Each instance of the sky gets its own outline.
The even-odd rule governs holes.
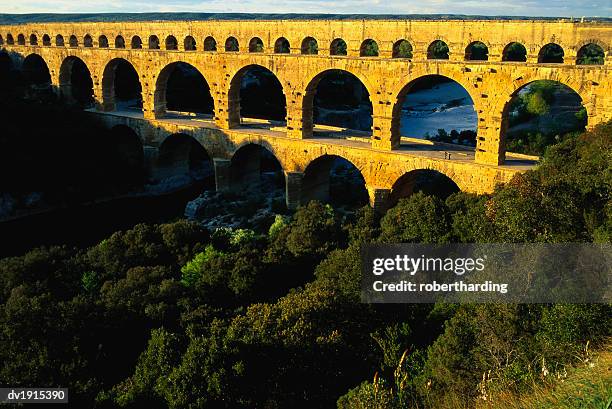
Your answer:
[[[143,12],[228,12],[251,13],[320,13],[361,14],[449,14],[526,16],[571,17],[612,17],[612,0],[452,0],[265,0],[164,0],[160,1],[130,0],[29,0],[15,1],[2,0],[2,13],[92,13]]]

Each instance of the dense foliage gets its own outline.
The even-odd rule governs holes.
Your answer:
[[[265,236],[250,231],[225,229],[209,232],[196,224],[184,221],[161,225],[139,225],[128,231],[118,232],[91,248],[81,250],[64,247],[41,248],[0,261],[0,384],[20,386],[69,386],[74,407],[179,408],[311,408],[315,407],[370,408],[440,407],[450,402],[472,403],[501,389],[524,390],[545,376],[554,376],[579,356],[588,340],[594,345],[611,334],[609,305],[369,305],[360,303],[360,245],[369,242],[609,242],[612,238],[611,174],[612,156],[612,123],[550,147],[539,169],[519,175],[490,195],[454,194],[444,200],[417,192],[380,217],[366,206],[353,217],[341,216],[330,207],[312,201],[290,217],[279,216]]]

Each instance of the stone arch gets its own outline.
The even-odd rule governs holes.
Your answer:
[[[109,46],[108,38],[104,35],[100,35],[98,40],[98,44],[99,48],[108,48]]]
[[[159,118],[164,116],[169,108],[167,94],[170,81],[177,70],[188,70],[196,74],[191,83],[181,84],[185,87],[189,87],[184,91],[190,91],[195,100],[197,106],[189,106],[191,112],[209,114],[214,114],[214,101],[212,97],[209,85],[206,79],[198,69],[191,64],[181,61],[175,61],[165,66],[160,72],[157,78],[154,95],[154,107],[155,117]],[[173,101],[171,99],[170,103],[172,108]],[[184,102],[190,104],[189,100]],[[199,109],[196,112],[195,108]]]
[[[204,51],[217,51],[217,44],[215,39],[211,36],[207,36],[204,40]]]
[[[313,159],[306,165],[302,182],[301,197],[302,204],[306,204],[313,199],[325,203],[331,203],[335,205],[348,205],[360,207],[367,204],[369,201],[366,185],[366,179],[361,169],[351,160],[339,155],[324,154]]]
[[[149,35],[148,45],[148,49],[155,50],[156,50],[160,49],[160,45],[159,38],[155,35],[151,35],[150,37]]]
[[[408,197],[413,194],[421,191],[429,195],[433,194],[445,199],[451,194],[462,190],[458,179],[454,173],[450,172],[447,173],[446,169],[432,167],[430,168],[421,168],[409,170],[397,177],[392,186],[389,196],[388,205],[391,207],[395,206],[400,199]]]
[[[185,51],[196,51],[196,41],[194,37],[192,36],[186,36],[184,40],[184,47]]]
[[[24,34],[19,33],[17,39],[17,44],[22,46],[26,45],[26,42]]]
[[[129,104],[122,104],[121,109],[132,109],[136,107],[142,110],[142,87],[139,74],[131,62],[123,58],[114,58],[107,63],[104,69],[102,77],[102,88],[103,106],[105,111],[112,111],[117,110],[118,101],[130,101]]]
[[[353,71],[345,69],[326,69],[320,72],[319,72],[308,82],[304,94],[302,109],[303,113],[302,124],[302,130],[304,137],[308,137],[312,136],[314,125],[314,109],[315,97],[319,84],[327,75],[340,73],[347,74],[357,79],[365,89],[370,103],[372,105],[372,95],[375,95],[373,87],[369,83],[367,79],[358,71]]]
[[[399,146],[401,135],[400,124],[401,126],[401,109],[407,95],[413,88],[417,84],[428,77],[437,76],[449,79],[460,85],[467,93],[473,104],[477,117],[480,111],[478,95],[473,91],[470,83],[464,77],[450,69],[441,69],[438,74],[428,74],[427,72],[415,73],[414,76],[408,83],[402,84],[391,93],[396,96],[392,110],[392,123],[391,132],[392,146]],[[476,121],[478,124],[478,117]]]
[[[538,55],[538,63],[560,63],[560,64],[564,62],[564,51],[562,47],[558,44],[554,43],[548,43],[541,48]]]
[[[165,49],[168,50],[178,50],[178,42],[175,36],[171,35],[170,35],[166,37],[165,44]]]
[[[473,41],[466,47],[465,52],[465,60],[472,61],[487,61],[489,52],[488,46],[482,41]]]
[[[130,44],[132,49],[142,49],[142,40],[140,36],[139,36],[136,35],[132,37],[131,40]]]
[[[59,78],[60,90],[61,95],[68,103],[77,105],[86,108],[94,104],[93,91],[93,82],[90,70],[84,62],[79,58],[75,56],[68,56],[63,61],[60,68]]]
[[[594,107],[590,103],[590,91],[586,84],[576,79],[562,74],[556,71],[551,71],[546,75],[537,75],[539,71],[535,71],[535,75],[526,76],[519,80],[515,80],[511,88],[499,93],[500,97],[494,108],[494,112],[499,114],[501,118],[501,122],[499,138],[499,150],[500,162],[503,163],[505,159],[505,155],[507,148],[507,134],[509,126],[510,110],[513,101],[522,90],[529,85],[539,81],[551,81],[564,86],[573,92],[577,97],[582,108],[584,108],[586,116],[586,126],[588,126],[589,115]]]
[[[523,43],[516,41],[507,44],[504,48],[502,55],[502,61],[507,62],[527,62],[527,50]]]
[[[57,47],[63,47],[65,45],[63,36],[59,34],[57,34],[55,39],[55,43]]]
[[[577,65],[603,65],[605,61],[605,52],[602,46],[595,42],[588,42],[580,47],[577,53],[576,62]]]
[[[23,77],[26,84],[30,87],[30,91],[37,97],[51,97],[51,77],[48,65],[44,59],[38,54],[32,53],[24,58],[21,68],[23,73]]]
[[[84,47],[90,48],[93,47],[93,40],[91,36],[92,35],[86,34],[83,41]]]
[[[260,53],[264,51],[264,45],[262,40],[258,37],[253,37],[249,42],[249,52],[252,53]]]
[[[43,44],[43,46],[51,46],[51,39],[49,35],[48,34],[44,34],[42,38]]]
[[[313,55],[318,54],[318,45],[317,40],[313,37],[309,36],[305,38],[304,38],[301,45],[301,54],[309,55]]]
[[[274,49],[274,53],[280,54],[285,53],[290,53],[290,44],[288,40],[284,37],[279,37],[275,42]]]
[[[348,46],[347,48],[347,43],[341,38],[336,38],[331,42],[330,47],[330,55],[337,55],[346,56],[347,54]]]
[[[115,48],[121,49],[125,48],[125,40],[123,36],[121,35],[117,35],[115,39]]]
[[[33,53],[25,57],[22,63],[22,69],[27,80],[28,78],[33,82],[37,84],[46,83],[51,84],[51,80],[50,71],[47,63],[41,55]]]
[[[205,147],[192,136],[188,134],[179,132],[168,135],[162,142],[158,151],[159,152],[156,163],[156,178],[161,179],[178,178],[176,177],[190,178],[183,181],[185,183],[191,183],[192,179],[206,178],[214,173],[212,162],[212,157]],[[181,184],[181,179],[176,182]]]
[[[78,39],[76,36],[77,35],[71,35],[69,38],[69,46],[73,48],[77,47],[79,46]]]
[[[272,95],[266,94],[260,96],[258,106],[260,109],[255,112],[251,112],[251,116],[263,119],[284,120],[286,116],[286,97],[282,81],[278,77],[276,73],[263,66],[255,64],[249,64],[239,69],[232,77],[229,88],[228,95],[229,100],[228,113],[232,126],[240,125],[242,114],[245,110],[241,108],[241,99],[246,99],[241,93],[244,77],[250,72],[260,73],[260,76],[265,76],[270,81],[268,85],[256,87],[256,89],[269,92],[280,89],[282,96],[282,101],[280,95]],[[277,116],[274,110],[279,107],[270,106],[267,110],[265,104],[272,105],[278,104],[280,101],[285,105]],[[259,77],[256,81],[260,82],[263,80]],[[250,104],[252,110],[254,104]]]
[[[231,36],[226,39],[225,46],[225,51],[228,52],[238,52],[239,50],[239,43],[236,37]]]
[[[13,45],[14,43],[14,39],[12,35],[13,34],[8,33],[6,37],[7,44],[9,45]]]
[[[35,34],[31,34],[29,40],[29,44],[32,46],[37,46],[38,44],[38,40],[36,35]]]
[[[367,39],[362,42],[362,43],[360,47],[360,56],[363,57],[378,57],[379,55],[379,49],[378,44],[375,40],[371,39]]]
[[[283,165],[272,149],[264,144],[247,141],[243,143],[233,152],[230,163],[230,187],[234,190],[238,190],[243,191],[247,189],[252,189],[261,190],[264,185],[272,186],[277,189],[284,189],[285,185]]]
[[[145,164],[144,147],[142,139],[135,130],[126,125],[116,125],[110,129],[108,142],[109,146],[108,152],[110,155],[110,167],[115,174],[117,181],[126,185],[126,187],[138,185],[144,182],[145,170]]]
[[[411,44],[408,40],[404,39],[400,39],[393,44],[392,58],[404,58],[411,59],[413,56],[413,48]]]
[[[439,59],[448,60],[450,51],[448,46],[446,42],[440,39],[436,39],[428,46],[427,53],[427,59]]]

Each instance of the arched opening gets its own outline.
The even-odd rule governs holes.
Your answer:
[[[238,40],[234,37],[228,37],[225,43],[225,51],[228,52],[238,52],[239,50],[239,45]]]
[[[318,54],[318,44],[316,39],[312,37],[307,37],[302,41],[301,48],[301,53],[307,55],[313,55]]]
[[[142,49],[142,41],[140,37],[138,36],[133,36],[131,40],[131,48],[134,49]]]
[[[6,39],[8,45],[14,45],[14,39],[12,35],[12,34],[8,33],[10,34],[7,34]]]
[[[29,54],[24,60],[22,64],[22,69],[24,81],[27,88],[26,92],[29,97],[38,98],[48,98],[52,96],[51,83],[51,78],[49,69],[47,64],[41,56],[37,54]]]
[[[12,78],[13,64],[9,55],[6,51],[0,49],[0,91],[1,91],[14,85]]]
[[[274,48],[274,52],[277,53],[290,53],[290,45],[289,41],[285,38],[281,37],[276,40]]]
[[[22,46],[26,44],[25,40],[25,36],[23,34],[19,34],[18,37],[18,45],[22,45]]]
[[[0,45],[4,45],[4,39],[2,35],[0,35]]]
[[[303,117],[303,125],[305,132],[312,131],[313,123],[317,124],[350,129],[354,130],[365,131],[364,136],[371,133],[373,111],[370,96],[364,84],[355,76],[347,71],[334,69],[325,71],[316,76],[307,87],[304,103],[304,113],[312,112],[312,118]],[[335,130],[320,129],[317,133],[326,134]]]
[[[133,65],[123,58],[115,58],[108,63],[105,68],[102,81],[103,89],[103,98],[104,110],[109,111],[119,110],[123,111],[128,110],[133,110],[142,111],[142,89],[138,74]]]
[[[347,45],[345,41],[341,38],[336,38],[331,42],[330,47],[330,55],[339,55],[346,56],[347,54]]]
[[[541,48],[538,57],[538,63],[563,63],[564,57],[564,52],[561,46],[554,43],[550,43]]]
[[[69,46],[72,47],[78,47],[78,40],[76,36],[75,35],[71,35],[69,39]]]
[[[502,56],[502,61],[515,62],[527,62],[527,51],[525,47],[520,43],[516,42],[512,42],[505,47]]]
[[[108,48],[109,46],[108,38],[104,35],[101,35],[99,38],[98,42],[99,44],[99,48]]]
[[[61,95],[67,103],[76,105],[82,108],[88,108],[92,106],[94,102],[93,93],[93,81],[89,70],[85,63],[77,57],[70,56],[65,58],[61,65],[59,78]]]
[[[195,51],[196,49],[196,42],[195,38],[191,36],[187,36],[184,40],[184,47],[185,51]]]
[[[51,46],[51,39],[49,35],[45,34],[42,39],[43,43],[43,46]]]
[[[260,38],[256,37],[255,37],[250,40],[249,45],[249,52],[254,53],[260,53],[264,51],[264,47],[263,42]]]
[[[84,36],[84,40],[83,41],[84,47],[93,47],[93,41],[92,37],[88,34]]]
[[[417,78],[406,85],[399,94],[393,112],[393,117],[400,119],[393,121],[399,129],[394,128],[392,132],[393,138],[404,136],[427,139],[439,142],[452,143],[464,145],[475,146],[478,119],[471,96],[461,84],[447,77],[438,75],[428,75]]]
[[[401,39],[394,43],[393,47],[392,58],[405,58],[409,59],[413,57],[413,50],[412,46],[406,39]]]
[[[605,55],[603,48],[597,44],[593,43],[590,43],[585,45],[580,48],[577,55],[576,65],[604,65]]]
[[[379,54],[379,49],[378,45],[375,40],[369,39],[365,39],[367,40],[363,41],[360,47],[360,56],[363,57],[377,57]]]
[[[449,60],[449,50],[448,46],[444,41],[440,40],[434,40],[429,46],[427,52],[427,59],[432,59]]]
[[[237,103],[230,107],[230,117],[240,120],[243,118],[254,118],[278,121],[284,121],[286,116],[286,101],[282,85],[274,73],[264,67],[257,65],[249,65],[238,71],[231,82],[229,94],[230,100],[239,101],[239,107]]]
[[[152,35],[149,37],[148,48],[151,49],[160,49],[160,45],[158,36]]]
[[[261,145],[255,144],[248,144],[239,148],[232,157],[231,161],[230,174],[231,188],[233,191],[246,193],[251,198],[253,194],[258,195],[264,195],[268,198],[280,201],[284,198],[284,190],[285,184],[284,173],[281,165],[273,153]]]
[[[63,36],[58,34],[55,41],[57,47],[63,47],[64,45],[64,40]]]
[[[178,50],[178,43],[177,38],[171,35],[167,37],[165,41],[165,46],[166,50]]]
[[[30,45],[33,46],[37,46],[38,44],[38,40],[36,35],[35,34],[31,34],[30,37]]]
[[[324,155],[312,161],[305,170],[303,179],[301,196],[302,204],[306,204],[312,200],[316,200],[323,203],[328,203],[336,207],[343,207],[353,209],[359,208],[368,204],[369,198],[364,179],[359,169],[351,162],[339,156],[333,155]]]
[[[539,155],[543,154],[547,146],[561,141],[568,135],[578,132],[582,132],[587,124],[587,112],[583,106],[581,96],[571,88],[557,81],[539,80],[527,84],[517,90],[504,109],[502,121],[502,149],[514,152]]]
[[[452,179],[440,172],[432,169],[418,169],[406,173],[399,178],[393,185],[389,199],[389,206],[392,207],[396,205],[400,199],[408,197],[415,193],[421,192],[427,195],[435,195],[444,200],[452,194],[460,191],[459,187]]]
[[[125,40],[123,36],[119,35],[120,36],[116,36],[115,41],[115,48],[119,48],[121,49],[125,48]]]
[[[196,68],[189,64],[181,62],[177,62],[168,65],[161,71],[156,82],[155,97],[155,114],[157,118],[170,114],[166,111],[170,111],[173,116],[182,116],[187,117],[209,115],[214,115],[214,104],[209,85],[203,76]]]
[[[117,125],[110,130],[109,135],[109,139],[104,144],[107,150],[107,170],[111,173],[109,176],[113,182],[112,185],[117,187],[120,192],[128,191],[135,187],[142,185],[145,180],[144,153],[143,145],[141,139],[130,127],[123,125]]]
[[[211,36],[209,36],[205,38],[204,43],[204,51],[217,51],[217,47],[216,40]]]
[[[210,188],[214,186],[214,169],[212,160],[208,153],[201,144],[192,137],[181,133],[177,133],[167,137],[160,146],[156,169],[156,179],[162,180],[162,185],[169,189],[180,187],[192,184],[196,182],[202,183],[202,188]]]
[[[480,61],[488,61],[488,47],[484,43],[479,41],[475,41],[470,44],[466,47],[465,54],[465,60]]]

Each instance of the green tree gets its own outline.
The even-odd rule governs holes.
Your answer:
[[[441,200],[435,196],[427,196],[419,191],[406,199],[401,199],[397,205],[388,211],[381,221],[381,240],[388,243],[396,242],[446,243],[450,238],[449,217],[447,208]]]

